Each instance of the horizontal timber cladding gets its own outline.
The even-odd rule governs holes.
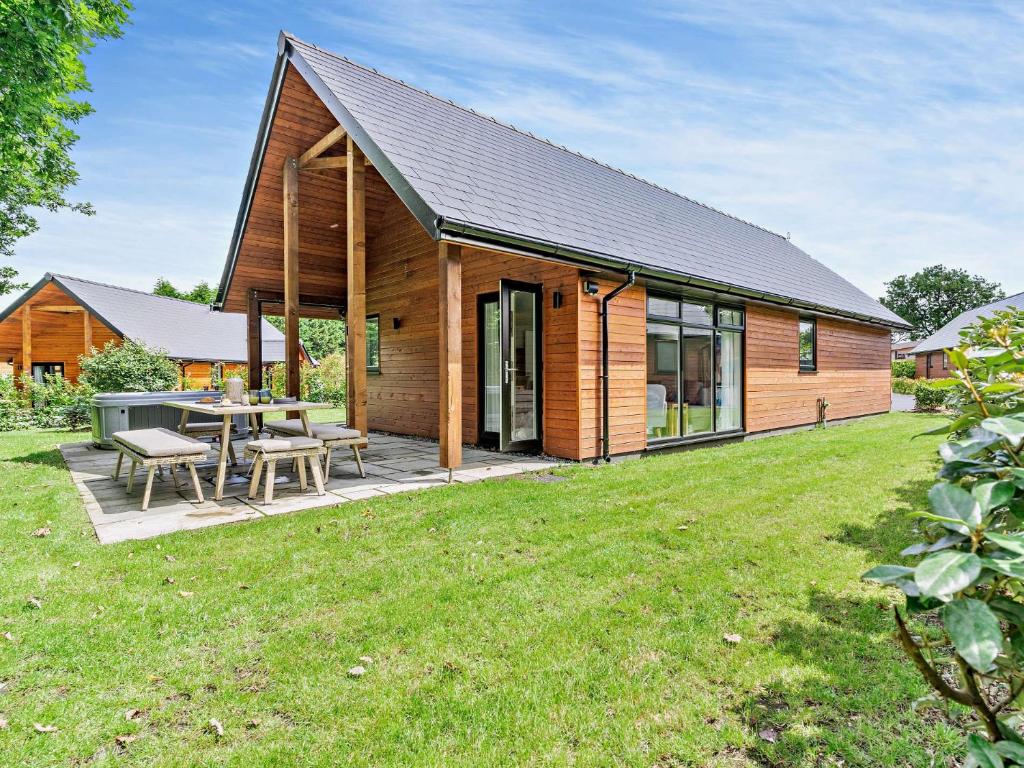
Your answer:
[[[438,244],[432,240],[397,198],[386,210],[378,233],[367,242],[367,316],[380,316],[380,373],[367,375],[368,421],[371,429],[436,438],[438,433]],[[544,452],[566,458],[579,459],[578,380],[576,335],[578,270],[544,261],[463,247],[462,256],[463,382],[463,442],[474,443],[478,440],[477,365],[477,295],[498,291],[501,278],[542,285]],[[558,289],[566,298],[560,309],[552,309],[551,293]]]
[[[32,351],[31,358],[34,363],[59,363],[63,365],[65,378],[77,382],[80,374],[79,357],[85,353],[85,327],[84,312],[80,310],[58,312],[39,309],[43,307],[81,307],[78,303],[57,285],[51,283],[46,285],[23,306],[0,324],[0,356],[5,360],[14,358],[14,376],[20,376],[24,370],[22,348],[22,320],[26,306],[31,306],[30,318]],[[108,341],[121,339],[96,317],[89,315],[93,347],[102,348]]]
[[[646,447],[646,289],[636,284],[614,298],[609,305],[609,446],[611,455],[640,451]],[[600,313],[601,299],[620,283],[613,280],[587,278],[599,285],[599,293],[595,296],[585,295],[581,285],[577,292],[579,309],[578,336],[579,341],[580,459],[597,457],[602,454],[601,327]]]
[[[891,395],[889,349],[891,332],[886,328],[854,323],[823,317],[817,317],[817,372],[799,372],[798,353],[798,312],[747,305],[745,349],[746,430],[755,432],[811,424],[817,421],[817,399],[823,396],[830,404],[827,413],[829,420],[889,411]]]

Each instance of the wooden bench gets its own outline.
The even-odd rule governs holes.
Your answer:
[[[204,498],[194,463],[205,458],[209,448],[207,444],[164,428],[147,429],[120,431],[112,434],[114,446],[119,452],[113,476],[114,481],[119,479],[124,457],[128,456],[132,461],[127,483],[127,493],[132,493],[136,469],[140,465],[148,469],[147,478],[142,503],[142,511],[148,510],[155,471],[164,465],[168,465],[176,488],[180,487],[173,468],[180,463],[188,467],[199,503],[203,502]]]
[[[188,421],[189,411],[183,411],[179,426],[178,432],[183,435],[198,438],[210,437],[217,442],[221,442],[223,425],[222,421]],[[229,439],[226,447],[232,467],[238,464],[233,445]],[[237,428],[233,422],[231,428],[231,436],[237,435]],[[224,450],[225,446],[220,445],[219,449]],[[254,433],[254,437],[259,437],[258,433]]]
[[[329,479],[332,449],[342,447],[350,447],[352,451],[359,473],[362,478],[366,477],[359,448],[367,446],[367,438],[358,431],[337,425],[312,423],[310,429],[313,437],[322,441],[326,449],[324,465],[324,476],[325,480]],[[264,426],[272,435],[285,436],[305,436],[306,432],[299,418],[280,421],[266,422]]]
[[[325,494],[324,482],[320,466],[320,454],[325,450],[322,440],[301,436],[267,438],[250,441],[245,447],[245,455],[254,459],[248,497],[255,499],[264,465],[266,465],[264,504],[272,503],[277,460],[296,460],[301,490],[307,490],[306,463],[308,459],[317,492],[321,496]]]

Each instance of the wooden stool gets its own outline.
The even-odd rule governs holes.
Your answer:
[[[168,464],[176,488],[178,488],[178,480],[173,468],[179,464],[185,464],[189,470],[199,503],[203,502],[204,498],[195,467],[195,462],[204,459],[209,448],[205,443],[164,428],[147,429],[120,431],[113,434],[114,446],[119,452],[113,476],[114,481],[119,479],[124,457],[128,456],[132,461],[126,489],[129,495],[133,488],[136,469],[140,465],[148,469],[146,484],[142,502],[142,511],[148,511],[154,475],[158,468]]]
[[[342,447],[350,447],[359,473],[362,478],[366,477],[359,448],[367,446],[367,438],[356,430],[337,425],[312,423],[310,427],[313,437],[322,441],[326,450],[324,465],[324,475],[325,479],[329,478],[332,449]],[[306,434],[300,418],[280,421],[266,422],[265,427],[273,436],[302,436]]]
[[[318,495],[324,495],[325,491],[319,456],[324,451],[323,442],[317,438],[300,437],[283,437],[254,440],[246,444],[245,455],[254,458],[253,470],[248,496],[255,499],[264,465],[266,465],[266,473],[264,493],[264,504],[272,503],[277,461],[287,459],[296,460],[301,490],[307,490],[306,461],[308,460]]]

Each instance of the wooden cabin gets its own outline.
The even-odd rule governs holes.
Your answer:
[[[440,439],[441,466],[458,467],[463,443],[584,460],[814,424],[827,400],[830,420],[884,412],[890,408],[889,331],[908,325],[885,307],[780,236],[447,101],[283,33],[216,305],[227,313],[247,313],[252,330],[265,310],[284,312],[290,393],[297,391],[299,316],[344,316],[349,332],[349,422],[352,427]],[[250,386],[258,386],[258,333],[250,336]]]
[[[26,372],[39,382],[45,374],[58,374],[76,383],[80,375],[79,357],[110,342],[130,338],[150,348],[164,350],[180,367],[183,384],[196,389],[210,387],[213,365],[222,364],[226,373],[247,361],[245,318],[212,311],[208,306],[68,276],[49,273],[0,314],[0,359],[7,363],[16,378]],[[266,364],[284,361],[284,335],[267,322],[262,321],[263,360]]]

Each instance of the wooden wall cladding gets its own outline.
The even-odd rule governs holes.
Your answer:
[[[77,382],[80,372],[78,357],[85,353],[85,329],[82,311],[61,312],[41,311],[37,307],[50,306],[79,306],[76,301],[56,285],[51,283],[42,288],[25,306],[31,306],[32,360],[36,363],[60,363],[64,364],[65,378]],[[22,342],[22,318],[24,311],[23,306],[0,324],[0,355],[14,358],[14,376],[20,376],[23,371]],[[102,348],[108,341],[121,339],[96,317],[90,316],[93,347]]]
[[[817,321],[817,373],[800,373],[798,362],[798,313],[750,305],[747,309],[747,326],[745,344],[746,381],[746,430],[753,432],[810,424],[816,421],[816,400],[823,396],[829,401],[828,418],[834,419],[885,412],[890,409],[891,393],[889,350],[890,334],[888,329],[820,317]]]
[[[640,451],[646,447],[646,289],[639,284],[618,295],[609,305],[609,391],[610,453],[616,454]],[[601,362],[601,342],[600,299],[618,285],[616,281],[598,279],[599,291],[597,297],[584,294],[581,284],[577,291],[579,310],[578,332],[579,344],[579,377],[580,460],[596,457],[602,454]]]

